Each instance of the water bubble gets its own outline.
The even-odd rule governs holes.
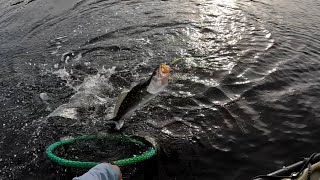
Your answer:
[[[49,95],[48,97],[47,93],[40,93],[40,95],[39,95],[42,100],[45,101],[49,100]]]

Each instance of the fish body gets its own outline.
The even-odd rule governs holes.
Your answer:
[[[138,84],[131,89],[125,96],[121,102],[120,106],[116,109],[115,116],[107,123],[114,123],[115,127],[114,128],[118,130],[122,128],[125,119],[131,117],[132,113],[138,109],[138,108],[142,107],[155,97],[162,91],[163,91],[168,84],[170,73],[171,70],[169,66],[165,64],[161,64],[158,68],[156,68],[150,78],[146,81]]]

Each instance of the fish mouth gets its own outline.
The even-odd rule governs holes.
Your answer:
[[[171,75],[170,74],[171,70],[170,66],[167,65],[163,63],[161,65],[160,63],[159,70],[159,74],[167,76]]]

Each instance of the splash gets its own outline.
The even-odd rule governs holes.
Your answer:
[[[72,87],[76,92],[69,100],[69,102],[61,105],[51,113],[47,116],[52,117],[58,116],[63,117],[69,119],[79,119],[81,109],[89,110],[87,109],[93,109],[94,115],[98,115],[98,111],[106,105],[110,105],[113,101],[113,99],[109,97],[109,93],[114,90],[112,85],[109,81],[110,76],[115,72],[115,66],[109,69],[105,69],[103,66],[96,75],[90,75],[84,79],[82,83],[76,86],[72,86],[74,84],[69,77],[70,74],[65,69],[61,69],[54,72],[56,74],[64,80],[66,80]]]

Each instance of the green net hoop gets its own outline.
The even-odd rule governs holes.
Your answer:
[[[99,134],[97,135],[85,135],[67,139],[62,140],[54,143],[49,146],[46,150],[46,154],[49,159],[55,163],[56,163],[62,166],[78,168],[82,168],[89,169],[100,163],[101,162],[90,162],[80,161],[70,160],[59,157],[58,156],[54,154],[54,150],[61,146],[74,143],[78,141],[88,140],[93,139],[101,139],[116,140],[120,140],[126,142],[133,142],[137,144],[138,145],[146,146],[147,144],[143,142],[129,137],[129,136],[124,135],[104,134]],[[147,143],[151,147],[147,151],[139,155],[138,155],[124,159],[117,160],[109,163],[116,165],[121,167],[135,164],[136,163],[145,161],[156,155],[157,152],[155,147],[152,146],[151,143]]]

